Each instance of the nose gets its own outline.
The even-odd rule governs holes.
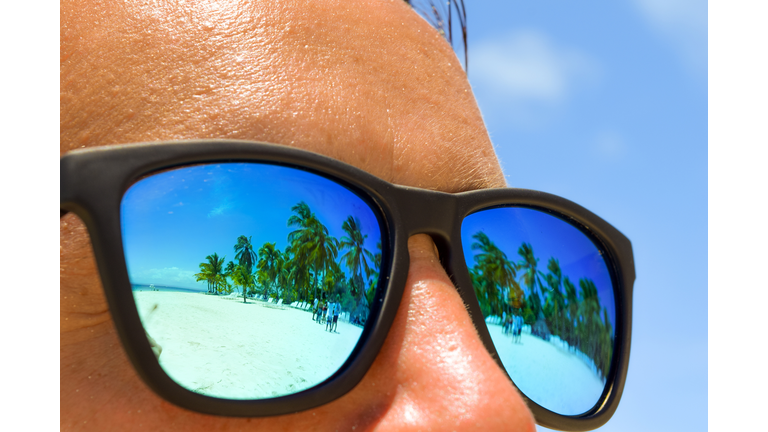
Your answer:
[[[361,385],[388,400],[387,406],[377,423],[381,430],[433,430],[536,431],[533,417],[522,399],[505,374],[488,354],[477,333],[461,299],[439,261],[436,247],[429,236],[421,234],[409,238],[410,267],[405,292],[394,323],[378,357]]]

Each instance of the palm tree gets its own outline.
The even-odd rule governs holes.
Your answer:
[[[207,281],[207,288],[209,293],[211,292],[212,280],[213,279],[211,266],[209,262],[204,262],[199,264],[200,273],[194,274],[196,281]]]
[[[318,221],[315,227],[315,235],[308,258],[315,270],[315,285],[317,286],[318,277],[322,282],[336,263],[336,259],[338,255],[339,240],[329,235],[328,228]]]
[[[376,248],[378,252],[374,254],[374,260],[373,260],[375,272],[378,279],[378,275],[380,270],[382,259],[382,245],[380,240],[376,243]]]
[[[311,210],[307,204],[303,200],[292,207],[291,210],[296,214],[289,217],[287,224],[290,226],[306,227],[307,225],[306,221],[308,221],[312,216]],[[290,235],[294,233],[288,234]]]
[[[228,295],[232,292],[232,286],[229,282],[227,278],[228,274],[224,273],[224,274],[219,275],[219,285],[221,292]]]
[[[213,253],[213,254],[206,257],[209,261],[211,265],[211,269],[213,274],[213,287],[215,292],[218,293],[221,285],[222,280],[224,271],[224,264],[225,258],[224,256],[220,258],[218,257],[217,253]]]
[[[218,293],[218,289],[221,284],[221,277],[223,274],[223,265],[225,257],[219,258],[216,252],[206,257],[207,263],[202,263],[199,265],[201,272],[194,275],[196,277],[196,281],[200,281],[205,280],[208,284],[208,292]]]
[[[561,289],[563,276],[562,271],[559,265],[559,261],[552,256],[548,262],[547,268],[549,272],[545,277],[550,293],[546,301],[547,303],[546,307],[550,312],[551,322],[555,330],[557,336],[562,337],[563,332],[562,330],[563,312],[565,308],[565,301]]]
[[[278,258],[276,261],[275,269],[276,277],[275,281],[278,291],[277,295],[287,301],[292,301],[296,299],[296,295],[291,295],[289,284],[290,280],[290,256],[288,252],[280,252],[278,249]]]
[[[342,224],[342,228],[347,235],[342,238],[339,245],[341,249],[346,249],[348,252],[341,257],[342,262],[349,268],[353,275],[357,289],[357,293],[358,303],[362,298],[364,287],[364,280],[362,275],[364,271],[366,276],[370,276],[371,270],[368,261],[375,262],[375,258],[372,253],[365,248],[364,243],[367,236],[362,234],[360,223],[358,219],[350,215]]]
[[[295,213],[288,220],[288,226],[294,226],[299,228],[288,234],[288,238],[294,255],[294,265],[311,266],[314,270],[314,296],[317,297],[318,280],[323,281],[320,272],[326,274],[338,255],[338,242],[334,237],[330,236],[327,227],[321,223],[311,211],[308,205],[302,201],[290,209]]]
[[[287,222],[288,226],[297,228],[288,235],[289,246],[294,258],[290,261],[295,272],[295,281],[306,284],[307,280],[303,277],[309,274],[309,269],[312,265],[310,255],[314,238],[314,232],[317,220],[306,203],[302,201],[292,207],[290,210],[296,214],[290,216]],[[302,285],[305,289],[307,285]]]
[[[256,286],[262,288],[262,294],[266,300],[268,294],[268,290],[270,285],[269,276],[267,272],[263,270],[254,269],[256,280]],[[253,291],[256,291],[255,287]]]
[[[281,259],[281,252],[275,247],[275,243],[270,243],[266,242],[259,250],[258,253],[261,257],[257,266],[259,271],[263,272],[266,283],[264,287],[264,295],[266,296],[270,286],[274,287],[277,277],[278,265],[277,261]]]
[[[294,299],[305,301],[310,300],[307,288],[310,277],[309,266],[305,263],[301,261],[302,257],[294,253],[292,245],[288,244],[284,253],[284,262],[283,266],[285,275],[286,285],[292,290]]]
[[[532,247],[529,243],[524,242],[518,250],[518,254],[524,259],[518,262],[518,269],[522,271],[521,279],[523,283],[528,289],[528,297],[532,304],[530,306],[537,319],[541,308],[540,296],[536,291],[536,286],[543,288],[543,286],[537,266],[539,259],[535,257]]]
[[[481,251],[473,257],[477,265],[484,290],[481,300],[486,300],[489,304],[491,312],[497,315],[501,315],[503,306],[508,301],[502,301],[502,297],[512,300],[514,289],[518,285],[515,279],[517,269],[515,264],[508,259],[505,253],[494,244],[484,232],[480,231],[471,237],[477,241],[472,243],[471,249]]]
[[[382,248],[381,241],[377,241],[376,248],[377,252],[373,256],[373,266],[371,269],[370,276],[371,278],[368,284],[369,286],[366,291],[366,297],[369,304],[371,304],[374,300],[375,290],[378,285],[379,278],[380,274],[380,270],[382,259]]]
[[[598,328],[598,322],[600,322],[600,315],[601,309],[597,292],[597,288],[592,280],[587,278],[581,278],[579,282],[581,301],[579,307],[579,326],[577,330],[580,348],[588,357],[595,359],[597,344],[596,338],[599,333]]]
[[[251,242],[252,236],[248,237],[242,235],[238,237],[236,245],[233,247],[236,253],[235,257],[238,261],[239,265],[245,266],[250,274],[256,261],[257,256],[253,249]]]
[[[255,287],[255,276],[246,266],[242,265],[237,265],[232,273],[232,277],[235,285],[242,287],[242,291],[243,295],[244,303],[246,302],[247,294],[249,288]]]
[[[599,343],[600,347],[599,356],[596,360],[596,363],[600,371],[602,378],[604,379],[610,365],[614,343],[614,338],[612,334],[612,327],[607,310],[604,306],[603,311],[603,324]]]
[[[565,289],[566,293],[568,321],[567,332],[567,342],[574,347],[578,345],[577,339],[576,328],[578,316],[579,305],[579,301],[575,285],[570,280],[566,275],[563,280],[563,285]]]
[[[226,266],[224,270],[224,274],[226,278],[227,277],[231,278],[233,273],[235,269],[235,265],[233,261],[229,261]]]

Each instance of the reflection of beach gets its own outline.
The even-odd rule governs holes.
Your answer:
[[[173,292],[133,292],[148,332],[162,348],[160,364],[172,378],[187,388],[211,396],[248,399],[279,396],[303,390],[326,379],[341,366],[359,339],[362,329],[339,320],[337,333],[325,332],[325,326],[312,321],[312,313],[289,308],[264,307],[264,302],[234,300],[225,297]]]
[[[575,353],[542,339],[523,332],[521,336],[521,343],[513,343],[511,336],[503,335],[501,325],[489,324],[488,328],[499,356],[517,386],[527,397],[541,405],[560,413],[573,415],[585,412],[595,404],[602,393],[604,386],[603,381],[587,363]]]

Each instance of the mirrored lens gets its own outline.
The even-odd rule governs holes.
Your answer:
[[[601,251],[583,232],[563,220],[542,211],[518,207],[503,207],[484,210],[467,216],[462,225],[462,239],[466,262],[490,334],[502,363],[517,387],[530,399],[547,409],[563,415],[578,415],[590,410],[598,401],[604,389],[614,349],[615,305],[612,280]]]
[[[322,176],[294,168],[258,163],[224,163],[184,167],[149,176],[132,185],[121,200],[121,219],[125,256],[136,307],[162,369],[181,386],[208,396],[231,399],[262,399],[294,394],[325,381],[345,363],[359,341],[377,290],[381,260],[381,223],[368,203],[349,189]]]

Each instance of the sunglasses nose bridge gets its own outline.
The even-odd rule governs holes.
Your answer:
[[[398,187],[397,206],[403,228],[408,237],[418,234],[426,234],[431,236],[435,242],[441,254],[448,249],[455,232],[458,221],[456,196],[448,193],[405,187]]]

